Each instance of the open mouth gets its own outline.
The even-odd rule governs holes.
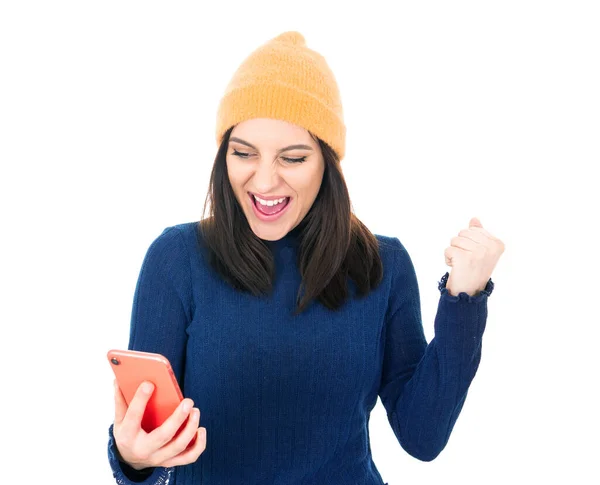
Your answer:
[[[249,192],[249,196],[256,210],[260,215],[267,217],[273,217],[281,213],[289,204],[291,197],[283,197],[279,199],[275,200],[270,200],[268,201],[258,198]]]

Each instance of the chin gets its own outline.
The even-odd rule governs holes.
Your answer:
[[[280,220],[271,222],[262,221],[254,214],[253,209],[245,205],[244,209],[247,220],[250,222],[250,227],[254,234],[259,238],[266,241],[276,241],[282,239],[294,227],[296,218],[294,213],[283,214]]]
[[[256,236],[263,240],[271,241],[275,241],[280,239],[284,237],[289,231],[286,226],[279,228],[253,228],[253,232],[254,232]]]
[[[291,225],[285,221],[281,221],[281,223],[276,225],[270,225],[261,221],[253,221],[250,227],[254,234],[259,238],[266,241],[276,241],[284,237],[291,229]]]

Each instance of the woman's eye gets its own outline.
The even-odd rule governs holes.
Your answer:
[[[300,163],[305,161],[307,157],[306,156],[302,156],[304,157],[294,158],[282,157],[286,162],[295,163]]]
[[[246,158],[250,155],[248,153],[238,152],[238,151],[234,149],[233,151],[233,155],[238,156],[242,158]]]
[[[282,157],[282,159],[289,163],[300,163],[305,161],[307,157],[308,156],[305,156],[297,158],[286,157]],[[235,149],[233,149],[233,155],[245,159],[246,159],[251,155],[248,153],[240,152]]]

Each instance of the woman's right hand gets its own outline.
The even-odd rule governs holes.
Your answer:
[[[142,383],[128,407],[115,379],[115,416],[113,430],[116,445],[121,458],[133,468],[138,470],[150,467],[169,467],[194,463],[206,447],[206,428],[199,428],[200,412],[198,408],[193,408],[193,401],[186,397],[169,418],[160,426],[149,433],[142,429],[141,424],[145,409],[154,389],[153,384],[149,382]],[[186,419],[190,416],[188,422],[175,439],[172,439]],[[197,436],[195,442],[190,448],[186,449],[193,437]]]

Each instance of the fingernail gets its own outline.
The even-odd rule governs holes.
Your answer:
[[[152,390],[152,383],[146,382],[145,382],[142,387],[142,390],[146,393],[150,393]]]
[[[194,403],[189,400],[185,400],[182,406],[182,410],[187,413],[188,412],[189,412],[193,405],[193,404]]]

